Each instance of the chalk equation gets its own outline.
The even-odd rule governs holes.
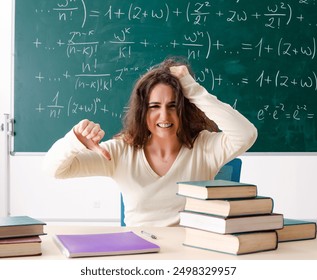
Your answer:
[[[54,13],[58,21],[72,21],[74,17],[80,17],[81,27],[85,27],[89,19],[93,18],[97,20],[117,20],[126,19],[129,21],[136,21],[146,23],[147,20],[153,20],[167,22],[175,19],[179,19],[197,25],[205,25],[210,18],[216,17],[220,18],[229,23],[244,22],[252,21],[261,24],[267,28],[272,29],[284,27],[292,24],[293,21],[303,23],[309,26],[316,26],[317,22],[311,19],[307,19],[304,14],[297,10],[298,6],[306,6],[310,7],[316,5],[315,0],[284,1],[279,1],[263,2],[260,10],[254,5],[250,5],[247,10],[241,7],[242,1],[229,1],[227,5],[221,1],[209,0],[211,1],[179,1],[175,4],[170,1],[161,1],[152,7],[149,7],[140,1],[137,1],[123,5],[111,0],[109,5],[104,5],[98,9],[88,7],[88,1],[82,0],[80,1],[68,0],[57,1],[55,6],[45,9],[36,8],[36,13]],[[224,10],[225,6],[229,8]]]
[[[282,103],[279,104],[274,106],[272,105],[265,105],[258,111],[257,115],[257,119],[261,121],[265,120],[265,118],[270,118],[275,121],[283,120],[287,119],[291,120],[300,121],[303,119],[313,119],[314,117],[314,113],[312,113],[312,110],[309,110],[307,105],[305,104],[297,105],[293,108],[288,108]]]
[[[116,112],[112,111],[107,108],[107,104],[103,102],[101,98],[90,98],[84,102],[80,99],[76,98],[75,96],[71,96],[64,102],[60,100],[60,92],[57,92],[55,96],[51,99],[49,103],[45,104],[39,103],[35,110],[39,113],[49,118],[56,119],[68,117],[75,115],[80,115],[83,117],[93,116],[101,112],[105,115],[106,113],[113,118],[117,118],[122,119],[122,112]]]

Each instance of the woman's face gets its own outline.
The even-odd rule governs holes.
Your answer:
[[[177,132],[179,127],[179,118],[177,114],[176,105],[175,95],[172,88],[168,85],[160,83],[155,86],[150,93],[149,98],[148,108],[147,115],[147,124],[148,128],[151,133],[152,137],[157,137],[162,138],[173,137],[177,136]]]

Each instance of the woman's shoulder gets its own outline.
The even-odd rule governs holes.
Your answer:
[[[100,145],[105,147],[107,149],[113,154],[114,153],[118,154],[131,153],[135,152],[135,148],[124,139],[124,137],[120,137],[115,137],[113,138],[100,143]]]
[[[196,143],[196,141],[201,142],[209,141],[216,136],[218,132],[214,132],[214,131],[212,132],[208,130],[202,130],[198,135],[195,141]]]
[[[227,149],[226,144],[226,136],[222,131],[216,132],[212,132],[208,130],[202,130],[197,137],[194,143],[194,148],[198,149],[202,149],[206,152],[213,153],[217,153]]]
[[[100,145],[104,145],[108,147],[108,148],[112,148],[123,149],[129,146],[127,142],[125,141],[123,137],[115,137],[108,140],[106,140],[100,143]]]

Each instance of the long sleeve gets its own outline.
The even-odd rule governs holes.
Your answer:
[[[217,97],[208,93],[206,89],[198,84],[191,75],[188,74],[180,79],[184,92],[185,96],[201,110],[205,113],[207,117],[216,123],[221,131],[217,136],[217,147],[219,147],[218,152],[225,151],[226,154],[222,154],[223,160],[222,164],[231,159],[242,154],[250,148],[254,143],[257,137],[257,130],[254,125],[250,122],[240,113],[229,105],[218,100]],[[216,143],[213,140],[213,145]]]
[[[44,157],[43,164],[43,171],[50,176],[57,178],[67,178],[91,176],[111,176],[113,172],[114,161],[108,161],[101,155],[95,152],[88,150],[77,138],[72,130],[62,138],[56,141]]]

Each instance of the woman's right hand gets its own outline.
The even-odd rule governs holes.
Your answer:
[[[111,157],[109,152],[99,145],[99,143],[103,137],[104,137],[105,133],[101,128],[99,124],[86,119],[84,119],[74,126],[73,130],[76,136],[82,144],[86,146],[88,149],[102,154],[106,159],[111,160]]]

